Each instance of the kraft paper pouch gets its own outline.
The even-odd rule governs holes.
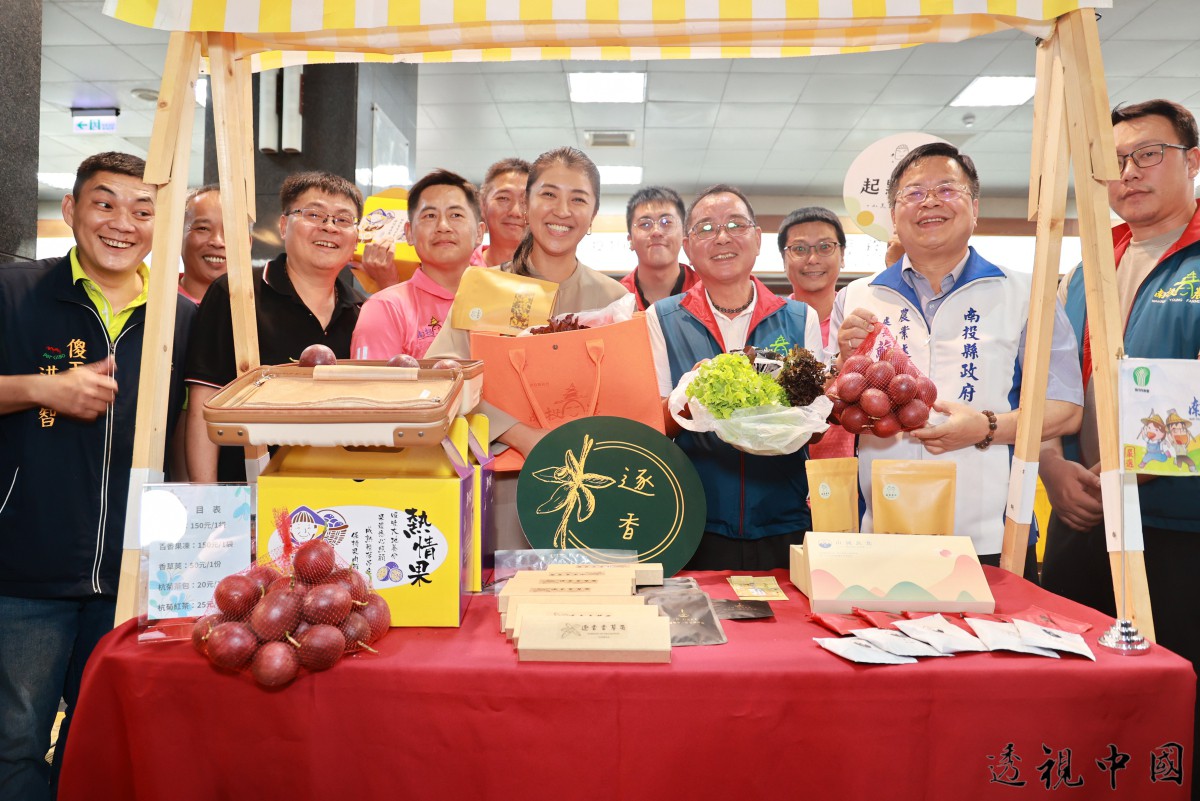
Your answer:
[[[947,461],[875,460],[872,464],[872,502],[873,528],[876,533],[897,534],[954,535],[954,515],[956,491],[956,463]]]
[[[858,487],[858,460],[854,456],[846,458],[810,459],[805,462],[808,480],[813,531],[830,532],[859,532]]]
[[[497,269],[475,267],[467,270],[462,277],[451,311],[451,325],[455,328],[471,331],[486,331],[515,335],[532,326],[545,324],[549,320],[558,287],[555,283],[513,274]]]

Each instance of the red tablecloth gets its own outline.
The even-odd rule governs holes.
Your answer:
[[[1097,651],[1098,663],[1067,655],[1060,660],[1009,654],[969,654],[899,666],[857,666],[817,648],[811,637],[831,635],[807,620],[808,603],[777,570],[790,601],[774,603],[775,620],[725,622],[727,645],[673,649],[671,665],[523,664],[500,632],[494,596],[475,597],[461,629],[394,629],[380,644],[380,656],[356,656],[319,675],[304,675],[283,691],[264,692],[248,676],[219,674],[184,643],[138,645],[133,625],[121,626],[101,643],[91,659],[66,752],[59,799],[177,801],[252,798],[335,801],[375,798],[482,799],[784,799],[1003,799],[1047,796],[1043,774],[1069,798],[1184,799],[1190,784],[1150,779],[1162,746],[1178,743],[1190,765],[1195,677],[1188,662],[1158,647],[1144,657],[1121,657]],[[1033,603],[1096,624],[1085,636],[1093,648],[1108,619],[1001,571],[987,569],[1000,612],[1020,611]],[[1110,756],[1110,743],[1128,758],[1110,791],[1110,774],[1096,763]],[[697,576],[713,597],[734,597],[722,572]]]

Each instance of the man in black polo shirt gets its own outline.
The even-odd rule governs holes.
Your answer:
[[[285,250],[261,270],[254,270],[254,289],[260,363],[269,364],[295,362],[306,347],[318,343],[329,346],[338,358],[349,358],[351,338],[364,298],[343,269],[351,259],[357,240],[357,224],[362,212],[362,195],[354,184],[337,175],[314,171],[288,176],[280,189],[281,211],[279,227]],[[246,479],[242,448],[216,446],[209,440],[202,413],[204,403],[237,376],[231,308],[227,275],[214,281],[199,308],[188,353],[185,377],[190,386],[187,434],[187,465],[191,482],[240,482]]]

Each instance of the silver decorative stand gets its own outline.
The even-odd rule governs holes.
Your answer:
[[[1109,630],[1099,637],[1098,645],[1108,651],[1122,655],[1142,655],[1149,652],[1151,645],[1138,631],[1131,620],[1125,619],[1118,619]]]

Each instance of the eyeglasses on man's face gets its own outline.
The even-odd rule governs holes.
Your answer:
[[[715,238],[722,229],[731,237],[741,237],[747,235],[756,225],[750,220],[741,216],[736,216],[723,223],[718,223],[714,221],[702,221],[691,228],[689,235],[697,240],[703,241]]]
[[[1185,146],[1166,143],[1157,143],[1138,148],[1127,154],[1117,154],[1119,173],[1123,173],[1128,161],[1132,161],[1137,167],[1142,169],[1154,166],[1162,162],[1165,156],[1166,149],[1170,148],[1185,151],[1189,149]]]
[[[678,219],[672,215],[665,214],[655,218],[647,216],[639,218],[634,224],[636,228],[644,232],[649,233],[657,228],[665,233],[672,232],[679,223]]]
[[[327,213],[317,209],[309,208],[303,208],[287,212],[284,216],[297,216],[312,225],[317,226],[323,225],[330,221],[336,227],[343,230],[354,228],[358,223],[358,218],[341,213]]]
[[[913,206],[923,204],[932,194],[940,202],[951,202],[965,194],[969,194],[969,189],[960,185],[946,183],[930,188],[918,186],[906,186],[897,193],[896,200],[900,204]]]
[[[810,255],[814,253],[822,257],[828,257],[835,253],[839,247],[839,243],[827,240],[811,245],[799,243],[786,246],[784,250],[800,260],[807,259]]]

